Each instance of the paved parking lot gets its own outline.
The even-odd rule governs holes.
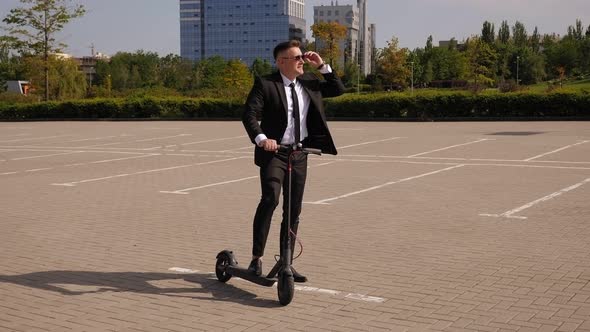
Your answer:
[[[0,331],[257,331],[261,330],[338,331],[590,331],[590,125],[586,122],[480,122],[414,123],[330,122],[339,155],[311,157],[300,231],[304,252],[294,265],[311,280],[297,285],[294,301],[286,308],[278,305],[276,289],[262,287],[234,278],[224,285],[212,277],[217,251],[232,248],[241,264],[249,263],[252,217],[259,197],[258,170],[253,164],[252,147],[240,122],[38,122],[0,123]],[[270,269],[278,248],[279,211],[273,221],[264,270]]]

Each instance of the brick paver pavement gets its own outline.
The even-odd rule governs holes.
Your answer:
[[[298,286],[293,302],[286,307],[279,306],[275,288],[265,288],[234,278],[224,285],[212,276],[217,251],[228,248],[234,250],[241,264],[247,264],[250,250],[251,222],[258,197],[257,169],[252,162],[251,147],[239,122],[25,122],[0,124],[0,331],[257,331],[261,330],[340,331],[590,331],[590,126],[585,122],[366,123],[358,122],[331,122],[340,155],[311,158],[301,229],[304,252],[294,265],[311,280]],[[278,245],[279,209],[276,213],[264,268],[268,272]]]

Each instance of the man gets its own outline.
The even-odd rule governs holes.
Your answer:
[[[323,153],[336,154],[337,152],[326,123],[322,97],[332,97],[340,95],[344,92],[344,86],[328,64],[324,64],[320,55],[310,51],[302,53],[299,42],[294,40],[277,44],[273,52],[278,72],[263,78],[256,77],[253,87],[247,99],[242,119],[245,128],[251,140],[255,145],[255,164],[260,167],[260,179],[262,194],[254,218],[252,260],[248,269],[258,276],[262,274],[262,260],[273,213],[279,202],[281,187],[284,191],[288,190],[287,167],[287,153],[278,151],[279,145],[292,145],[300,142],[306,147],[321,149]],[[291,233],[287,228],[286,224],[288,209],[287,195],[283,194],[283,211],[281,229],[281,249],[288,233],[293,237],[297,234],[307,170],[307,154],[297,153],[292,156],[292,186]],[[324,80],[320,81],[316,75],[309,73],[305,75],[303,67],[306,62],[323,74]],[[294,282],[306,282],[307,278],[293,269]],[[257,119],[258,114],[261,118],[260,125]],[[292,241],[292,250],[296,241]]]

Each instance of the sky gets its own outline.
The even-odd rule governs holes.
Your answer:
[[[377,38],[377,47],[382,48],[394,37],[398,39],[400,47],[412,49],[424,46],[429,35],[433,36],[435,46],[439,40],[448,40],[454,37],[459,41],[480,33],[484,20],[494,23],[497,31],[502,21],[506,19],[511,27],[517,21],[523,23],[530,35],[536,26],[541,34],[547,33],[566,34],[568,26],[574,25],[577,19],[581,20],[586,30],[590,24],[590,0],[405,0],[367,0],[368,6],[367,21],[376,24]],[[91,44],[97,52],[112,55],[119,51],[133,52],[140,50],[155,52],[162,56],[169,54],[179,54],[179,0],[74,0],[73,2],[84,5],[88,13],[66,25],[58,40],[68,45],[66,52],[76,56],[91,55]],[[308,28],[313,22],[313,6],[331,4],[333,0],[306,0],[306,19]],[[21,6],[20,0],[0,0],[0,17],[4,18],[11,8]],[[356,0],[339,0],[338,5],[355,4]],[[307,38],[311,40],[311,34],[308,30]]]

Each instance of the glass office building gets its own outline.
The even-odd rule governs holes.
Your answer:
[[[239,59],[250,66],[256,58],[265,59],[274,64],[272,52],[276,44],[291,39],[305,40],[304,0],[180,0],[181,56],[186,59],[199,60],[217,55],[227,59]]]

